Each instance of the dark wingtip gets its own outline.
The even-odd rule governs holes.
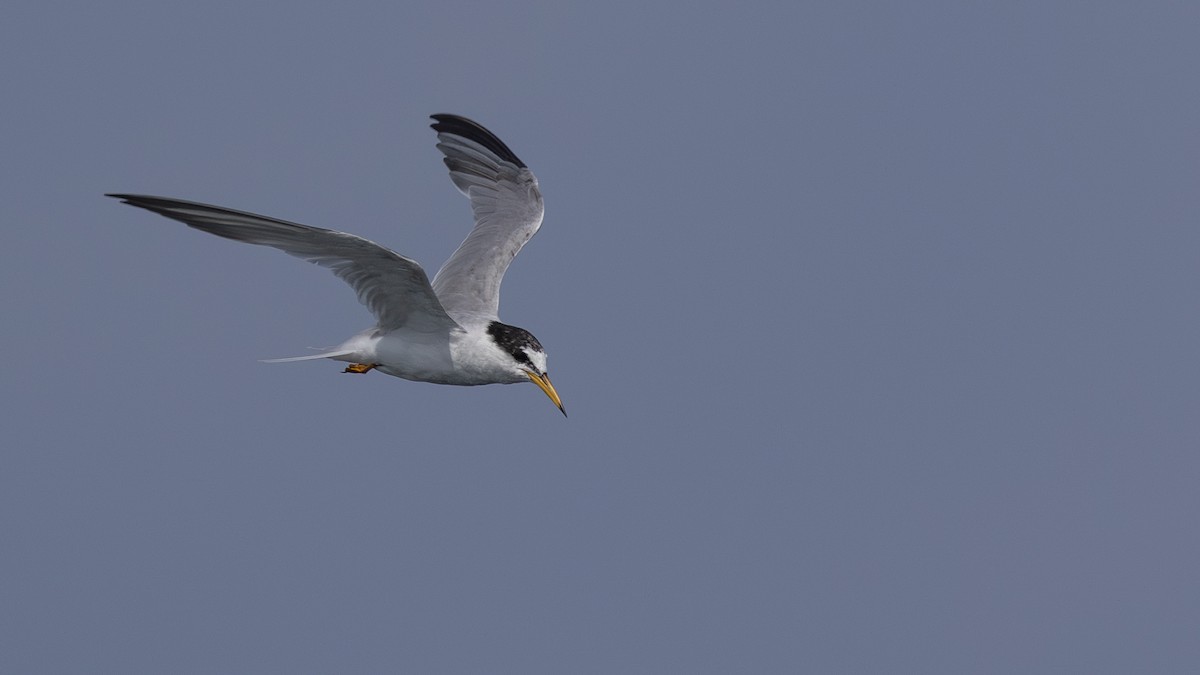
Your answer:
[[[151,203],[159,201],[163,201],[163,198],[146,195],[119,193],[105,193],[104,196],[121,200],[122,203],[145,208]]]
[[[174,200],[147,195],[130,194],[122,193],[106,193],[104,196],[121,200],[121,203],[145,209],[169,216],[166,212],[172,205],[187,204],[182,200]]]
[[[125,204],[137,207],[151,209],[149,202],[155,198],[143,195],[139,195],[122,193],[105,193],[104,196],[120,200],[122,204]]]
[[[462,116],[451,114],[435,114],[430,117],[436,121],[430,127],[439,133],[445,133],[459,136],[480,144],[504,160],[512,163],[521,168],[526,168],[526,164],[521,161],[499,138],[480,124]]]

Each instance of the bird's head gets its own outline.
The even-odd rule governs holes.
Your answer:
[[[489,325],[487,330],[488,334],[502,352],[512,359],[512,373],[516,379],[526,378],[534,383],[546,394],[566,417],[565,409],[547,374],[547,355],[539,341],[530,333],[523,329],[493,321]]]

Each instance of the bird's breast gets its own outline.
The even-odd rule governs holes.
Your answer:
[[[499,349],[484,335],[475,331],[436,335],[398,331],[375,338],[372,350],[373,361],[381,372],[405,379],[432,383],[470,386],[497,383],[512,383],[522,381],[522,377],[516,377],[501,356]]]

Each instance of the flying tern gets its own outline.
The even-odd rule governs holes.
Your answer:
[[[547,374],[547,355],[540,342],[528,331],[498,321],[499,291],[504,273],[515,256],[540,227],[543,219],[543,200],[534,174],[499,138],[478,123],[454,114],[431,115],[443,160],[454,184],[470,201],[475,220],[474,228],[431,281],[419,263],[362,237],[186,200],[131,194],[107,195],[217,236],[274,248],[331,270],[355,290],[360,301],[374,314],[378,324],[331,348],[312,355],[270,360],[276,362],[328,359],[350,363],[343,372],[364,373],[374,370],[407,380],[454,385],[533,382],[566,414],[561,400]]]

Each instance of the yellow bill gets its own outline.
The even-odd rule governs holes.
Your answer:
[[[530,371],[526,371],[527,376],[546,394],[566,417],[566,413],[560,398],[550,380],[548,375],[539,375]]]

